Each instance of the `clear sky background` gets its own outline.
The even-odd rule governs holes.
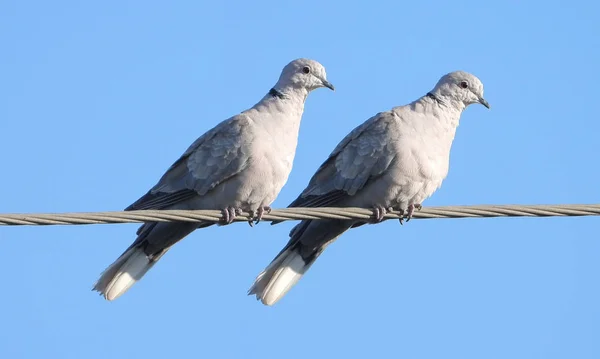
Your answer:
[[[600,203],[598,91],[600,54],[600,4],[590,1],[372,1],[355,4],[344,1],[163,2],[159,1],[5,1],[0,1],[0,213],[121,210],[147,191],[194,139],[221,121],[253,105],[273,86],[285,64],[297,57],[310,57],[323,63],[337,92],[318,90],[308,96],[293,173],[273,207],[285,207],[303,189],[313,172],[346,133],[375,113],[409,102],[429,91],[444,73],[462,68],[481,78],[492,110],[472,105],[463,115],[452,152],[449,176],[440,190],[424,205]],[[401,227],[396,220],[352,230],[328,248],[298,285],[275,307],[266,307],[245,294],[255,277],[287,242],[291,221],[272,227],[265,223],[254,228],[242,223],[197,231],[175,246],[138,284],[116,302],[107,302],[90,290],[98,275],[133,241],[137,224],[0,228],[0,358],[332,358],[600,358],[600,222],[598,218],[556,218],[417,220]]]

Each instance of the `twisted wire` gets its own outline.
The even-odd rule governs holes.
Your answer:
[[[95,224],[139,223],[146,222],[220,222],[224,219],[222,211],[216,210],[145,210],[137,211],[92,212],[66,213],[16,214],[0,214],[0,225],[11,226],[38,225],[72,225]],[[562,204],[560,205],[486,205],[462,206],[425,207],[420,211],[414,213],[413,219],[451,218],[527,217],[587,216],[600,216],[600,204]],[[348,219],[373,220],[373,211],[369,209],[349,207],[321,207],[319,208],[296,208],[274,209],[269,213],[264,214],[262,221],[282,221],[312,219],[316,220],[325,219]],[[399,219],[402,215],[397,211],[391,211],[385,215],[384,219]],[[244,211],[235,221],[248,221],[250,214]]]

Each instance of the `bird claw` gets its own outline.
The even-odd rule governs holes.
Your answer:
[[[272,210],[273,209],[269,206],[262,206],[261,208],[260,206],[255,214],[254,211],[250,211],[250,216],[248,222],[251,227],[252,227],[256,224],[260,223],[264,214],[266,213],[269,214]]]
[[[400,214],[400,218],[398,219],[401,226],[402,225],[404,224],[404,215],[405,211],[401,209],[399,209]]]
[[[373,214],[374,220],[373,218],[373,223],[379,223],[383,221],[385,216],[388,212],[393,211],[393,207],[388,207],[388,208],[381,206],[373,206]]]
[[[410,221],[410,219],[412,219],[415,208],[418,212],[422,209],[422,205],[420,204],[413,204],[408,206],[406,211],[405,211],[401,209],[399,210],[401,218],[400,216],[399,221],[402,226],[404,224],[404,220],[406,220],[406,222]]]
[[[422,205],[420,204],[410,204],[412,205],[408,206],[406,217],[406,222],[410,221],[410,219],[412,219],[415,208],[418,212],[419,211],[422,209]]]
[[[222,210],[223,217],[222,220],[223,224],[232,224],[237,216],[242,214],[242,212],[241,208],[228,207]]]

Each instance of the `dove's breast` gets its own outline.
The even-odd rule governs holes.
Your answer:
[[[264,137],[269,142],[269,146],[260,146],[257,152],[261,153],[261,157],[265,162],[265,167],[270,167],[270,175],[276,188],[278,193],[286,182],[291,172],[296,152],[298,141],[300,119],[301,113],[292,117],[288,114],[288,118],[278,123],[274,126],[269,126],[264,129],[265,134]]]
[[[437,117],[433,116],[423,116],[412,124],[412,136],[406,138],[405,144],[408,149],[407,159],[414,167],[409,171],[411,174],[411,181],[407,188],[405,195],[409,200],[410,204],[420,203],[424,200],[432,195],[442,184],[448,173],[449,168],[450,152],[451,146],[455,135],[456,127],[453,123],[441,120]]]
[[[362,197],[361,206],[370,206],[374,205],[407,207],[412,204],[419,204],[434,193],[441,185],[448,173],[450,148],[454,135],[454,129],[448,126],[436,128],[435,118],[428,118],[424,116],[414,116],[409,122],[401,118],[386,134],[384,141],[389,142],[390,152],[394,158],[386,172],[368,187]],[[363,199],[368,199],[368,204]]]
[[[236,205],[245,209],[254,210],[261,206],[268,206],[273,202],[287,181],[291,171],[297,145],[299,120],[288,119],[279,118],[279,121],[291,120],[292,124],[283,126],[279,123],[254,122],[247,130],[248,138],[252,139],[245,144],[245,151],[249,156],[247,165],[235,180],[227,185],[236,191]],[[298,125],[294,125],[296,121]]]

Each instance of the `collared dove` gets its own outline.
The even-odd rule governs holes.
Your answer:
[[[429,197],[440,187],[448,172],[450,151],[461,114],[468,105],[478,103],[490,108],[483,96],[483,85],[477,77],[465,72],[457,71],[443,76],[432,91],[412,103],[377,114],[356,128],[342,140],[313,176],[306,188],[289,207],[354,207],[373,208],[375,222],[380,222],[390,208],[403,212],[408,221],[412,216],[415,209],[420,209],[422,201]],[[332,243],[348,229],[365,224],[365,221],[339,220],[304,220],[291,229],[289,242],[262,273],[258,275],[248,294],[254,295],[266,305],[272,305],[279,301],[298,281],[328,245]]]
[[[253,107],[220,123],[197,139],[167,171],[151,190],[125,210],[168,209],[222,209],[225,219],[224,224],[230,224],[241,211],[247,211],[253,214],[252,220],[258,222],[275,199],[286,182],[291,171],[297,143],[299,128],[306,98],[311,91],[321,87],[334,88],[327,80],[324,67],[316,61],[307,59],[297,59],[285,66],[275,86]],[[150,222],[142,225],[137,232],[137,238],[121,256],[103,272],[93,288],[109,300],[117,299],[134,284],[176,243],[198,228],[208,227],[214,223]]]

